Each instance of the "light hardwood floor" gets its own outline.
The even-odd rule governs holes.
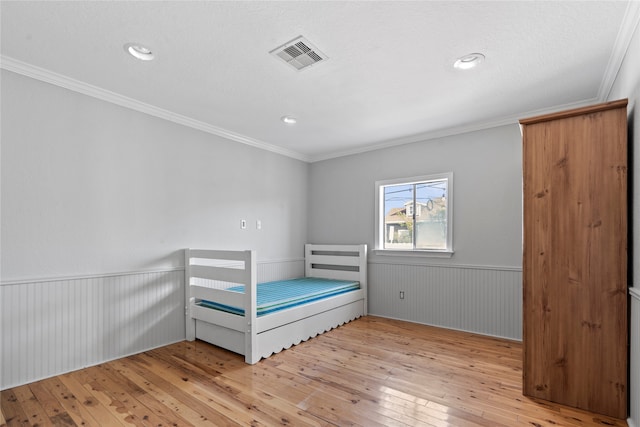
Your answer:
[[[310,426],[401,426],[626,426],[626,422],[546,402],[529,399],[522,395],[521,343],[369,316],[355,321],[264,360],[253,366],[244,364],[242,357],[199,341],[180,343],[1,392],[2,425],[169,426],[270,426],[275,425]]]

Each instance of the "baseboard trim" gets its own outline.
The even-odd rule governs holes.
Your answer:
[[[522,340],[516,339],[511,337],[507,337],[493,334],[485,333],[457,328],[449,327],[441,325],[436,324],[432,324],[421,322],[416,321],[408,319],[386,316],[369,312],[368,315],[387,319],[394,320],[402,321],[410,323],[433,327],[443,329],[461,332],[477,335],[500,339],[517,343],[522,343]]]
[[[112,358],[107,359],[94,363],[86,365],[76,368],[69,370],[62,371],[37,379],[35,379],[25,384],[21,383],[17,383],[13,384],[3,385],[4,388],[0,388],[0,391],[32,383],[57,376],[62,375],[102,364],[107,363],[124,358],[143,353],[152,350],[185,341],[181,339],[177,340],[156,346],[151,347]]]

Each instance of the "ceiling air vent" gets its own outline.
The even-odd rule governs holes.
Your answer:
[[[297,70],[301,70],[307,68],[320,62],[328,59],[328,57],[321,52],[307,40],[303,36],[299,36],[269,52],[269,53],[282,60]]]

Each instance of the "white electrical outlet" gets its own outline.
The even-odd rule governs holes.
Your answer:
[[[247,221],[243,219],[241,221],[240,227],[241,225],[241,229],[246,229],[247,225]]]
[[[404,291],[400,291],[399,296],[400,299],[404,299],[405,297],[405,293]]]
[[[259,230],[262,228],[261,220],[257,220],[256,223],[256,229]]]

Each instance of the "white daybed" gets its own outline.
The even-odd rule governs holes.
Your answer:
[[[229,251],[185,249],[186,338],[191,341],[197,338],[215,345],[244,355],[246,363],[253,364],[264,358],[359,317],[367,314],[367,245],[316,245],[306,244],[305,249],[305,277],[321,278],[359,282],[359,288],[266,314],[257,315],[257,275],[255,251]],[[225,307],[238,307],[242,314],[224,311],[206,306],[209,302]],[[237,285],[242,285],[247,292],[237,291]],[[228,290],[235,285],[236,290]]]

